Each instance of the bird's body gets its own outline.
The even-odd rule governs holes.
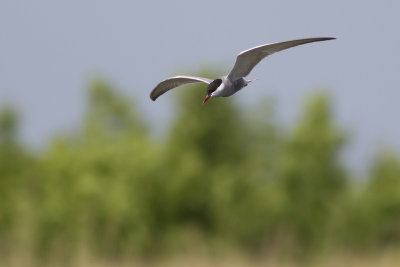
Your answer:
[[[227,97],[232,95],[253,81],[245,78],[260,61],[266,57],[276,52],[296,46],[308,43],[336,39],[329,37],[323,37],[321,38],[312,38],[295,40],[258,46],[244,51],[237,56],[235,64],[233,68],[228,75],[220,77],[212,81],[212,80],[200,77],[184,76],[177,76],[169,78],[159,83],[151,92],[150,98],[154,101],[161,95],[170,90],[179,86],[189,83],[195,83],[202,82],[208,84],[206,97],[203,102],[204,104],[209,98],[216,97]]]
[[[217,78],[222,80],[222,82],[220,86],[213,92],[213,96],[218,97],[227,97],[232,95],[249,84],[252,80],[248,80],[244,78],[243,77],[235,80],[233,80],[228,76],[223,76],[219,78]]]

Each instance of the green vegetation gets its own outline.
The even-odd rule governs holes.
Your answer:
[[[400,160],[393,152],[378,152],[366,177],[354,179],[343,163],[341,154],[348,141],[347,135],[334,121],[329,97],[321,92],[309,98],[294,126],[286,129],[276,122],[269,102],[253,111],[241,111],[234,103],[234,99],[213,99],[203,106],[200,102],[205,90],[181,90],[176,104],[177,114],[163,140],[153,140],[148,133],[148,127],[134,109],[134,105],[105,82],[98,79],[90,85],[88,107],[81,127],[71,136],[54,139],[41,153],[33,154],[18,142],[18,117],[14,109],[5,106],[0,113],[0,258],[4,260],[13,255],[23,254],[40,262],[59,261],[67,264],[83,251],[97,258],[109,259],[150,258],[181,253],[191,247],[203,246],[210,251],[241,251],[251,255],[272,254],[287,258],[302,259],[349,249],[356,252],[372,250],[397,249],[400,244]]]

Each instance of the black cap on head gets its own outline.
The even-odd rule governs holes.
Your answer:
[[[219,78],[217,79],[216,79],[209,84],[207,88],[207,94],[209,95],[213,92],[221,85],[222,81],[223,80]]]

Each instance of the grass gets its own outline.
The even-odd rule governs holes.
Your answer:
[[[371,255],[359,255],[352,253],[348,254],[344,253],[325,257],[309,262],[303,262],[299,263],[292,260],[279,259],[272,256],[261,258],[251,258],[241,255],[229,255],[218,257],[207,256],[196,253],[188,253],[162,259],[134,260],[136,259],[109,261],[101,260],[88,256],[83,256],[79,257],[67,264],[55,261],[49,262],[47,265],[39,264],[28,259],[27,257],[17,256],[12,257],[9,261],[1,263],[0,266],[20,267],[21,266],[64,266],[87,267],[130,267],[134,266],[141,267],[209,267],[237,267],[252,266],[256,267],[273,266],[294,267],[299,266],[322,267],[334,267],[338,266],[355,267],[390,267],[399,266],[400,260],[400,254],[398,250],[391,250],[379,254]]]

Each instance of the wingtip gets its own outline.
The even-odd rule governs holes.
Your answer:
[[[320,41],[324,41],[335,40],[338,38],[334,37],[321,37],[317,39]]]
[[[153,101],[154,101],[158,98],[153,95],[153,91],[150,95],[150,99]]]

